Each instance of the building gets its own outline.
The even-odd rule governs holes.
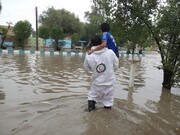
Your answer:
[[[14,48],[14,42],[13,44],[14,40],[14,36],[13,27],[9,26],[0,25],[0,46],[1,44],[3,42],[3,46],[2,44],[1,48],[3,49],[10,48]],[[3,41],[3,34],[4,35],[6,35],[6,37],[4,41],[4,43]],[[7,29],[7,34],[6,32]]]
[[[71,49],[71,40],[66,39],[64,40],[59,40],[59,45],[61,41],[62,42],[63,41],[64,42],[64,46],[61,48],[66,49]],[[51,47],[53,47],[53,44],[54,40],[49,38],[50,39],[46,39],[45,42],[45,46],[46,48]]]
[[[32,50],[36,50],[36,37],[29,37],[28,40],[28,42],[26,46],[24,47],[29,48]],[[41,49],[39,50],[44,49],[45,41],[44,39],[40,38],[38,38],[38,48]]]

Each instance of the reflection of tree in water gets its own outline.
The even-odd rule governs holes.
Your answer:
[[[179,130],[175,130],[179,127],[180,127],[180,116],[179,112],[180,108],[180,96],[172,94],[171,92],[170,94],[170,91],[166,89],[162,89],[162,93],[159,101],[158,104],[159,117],[166,121],[168,121],[169,125],[167,126],[172,127],[172,130],[179,133],[180,135],[180,128]],[[165,125],[165,122],[164,123]]]
[[[126,112],[126,113],[130,113],[130,112],[135,116],[137,116],[137,118],[139,121],[137,131],[140,131],[144,133],[144,134],[148,134],[167,135],[179,135],[180,133],[180,112],[179,114],[180,106],[180,96],[172,94],[169,90],[162,89],[162,94],[161,92],[160,100],[157,102],[156,102],[152,100],[148,100],[145,104],[147,108],[144,108],[135,104],[132,103],[132,100],[133,88],[131,89],[129,89],[127,101],[125,104],[125,107],[123,107],[123,103],[120,103],[120,107],[118,108],[122,108],[127,111]]]
[[[49,72],[64,71],[68,71],[66,70],[74,71],[80,63],[78,59],[77,57],[77,59],[72,56],[62,56],[64,55],[60,56],[57,55],[53,56],[40,56],[40,58],[38,60],[39,64],[40,63],[39,65],[42,70],[51,71]]]
[[[83,67],[83,63],[84,57],[67,55],[68,56],[60,55],[54,55],[50,56],[46,55],[38,55],[34,54],[32,55],[14,55],[10,62],[9,63],[5,65],[5,69],[11,71],[10,74],[8,71],[8,75],[17,83],[22,85],[37,86],[38,86],[38,88],[34,87],[36,89],[32,90],[34,91],[42,89],[43,91],[45,85],[48,87],[45,88],[54,88],[57,92],[61,86],[62,89],[67,89],[67,86],[71,85],[76,86],[78,82],[82,83],[81,80],[85,82],[86,82],[85,79],[89,78],[85,72]],[[44,85],[40,85],[42,84],[46,84]]]
[[[149,124],[161,132],[165,134],[180,134],[180,128],[179,130],[180,124],[180,116],[179,112],[180,108],[180,97],[179,95],[175,95],[169,92],[171,91],[164,89],[162,89],[162,93],[161,94],[160,99],[156,105],[152,100],[152,102],[148,101],[146,104],[148,108],[152,109],[152,106],[154,106],[153,109],[158,113],[150,113],[149,111],[147,116],[149,120],[148,121]]]
[[[30,67],[28,65],[29,59],[27,55],[14,55],[14,59],[16,62],[16,66],[19,71],[25,73],[23,72],[28,73],[30,72]]]
[[[142,129],[140,132],[140,130],[135,133],[133,132],[138,128],[138,124],[134,123],[127,118],[128,116],[132,118],[136,118],[134,116],[124,111],[123,108],[119,109],[119,108],[109,110],[101,109],[90,112],[88,112],[84,118],[85,119],[85,123],[87,123],[87,127],[86,131],[82,134],[80,135],[135,135],[133,134],[142,135],[143,133]]]
[[[37,60],[36,65],[38,70],[37,75],[38,73],[40,83],[43,82],[49,82],[47,83],[46,83],[47,87],[51,87],[52,88],[51,91],[59,92],[62,90],[66,90],[69,88],[66,86],[71,86],[76,87],[80,81],[79,87],[83,88],[82,87],[84,86],[81,85],[87,75],[85,73],[83,66],[83,57],[74,55],[76,56],[74,56],[69,54],[65,56],[63,55],[58,55],[50,56],[44,55],[46,56],[40,56]],[[49,90],[42,87],[41,89],[45,92]]]
[[[67,81],[70,77],[74,77],[75,75],[80,73],[80,68],[83,69],[83,66],[82,62],[83,64],[82,58],[78,58],[78,56],[51,56],[53,57],[49,56],[45,56],[38,60],[40,61],[39,68],[41,71],[45,71],[49,74],[56,77],[60,77],[62,79],[67,79]]]
[[[0,101],[3,100],[5,100],[5,96],[6,96],[4,92],[0,90]],[[1,101],[0,103],[1,105]]]
[[[39,56],[35,55],[14,55],[15,66],[17,71],[14,73],[17,74],[13,76],[13,79],[17,81],[15,82],[25,85],[29,84],[32,85],[36,85],[37,83],[37,79],[38,77],[36,73],[37,73],[36,68],[37,70],[36,65],[37,57]]]

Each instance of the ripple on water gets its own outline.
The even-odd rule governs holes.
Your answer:
[[[21,135],[44,134],[53,134],[58,135],[58,133],[72,135],[98,135],[102,134],[104,135],[135,134],[142,135],[151,133],[152,134],[175,135],[179,133],[180,120],[179,105],[180,98],[179,89],[173,88],[171,94],[161,89],[161,79],[162,71],[157,70],[156,66],[160,64],[159,56],[148,55],[140,61],[142,62],[135,63],[135,84],[133,88],[128,88],[130,69],[131,63],[124,59],[120,59],[120,66],[116,73],[115,101],[112,110],[105,110],[102,104],[98,103],[96,110],[89,113],[87,110],[87,94],[90,87],[90,73],[86,72],[83,67],[83,57],[46,56],[32,55],[0,55],[1,59],[0,78],[0,113],[4,116],[0,118],[0,130],[2,134]]]

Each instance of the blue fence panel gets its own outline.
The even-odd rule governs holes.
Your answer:
[[[20,55],[25,54],[24,50],[19,50],[19,53]]]
[[[75,52],[76,57],[78,54],[79,56],[79,52]]]
[[[80,56],[78,55],[85,57],[87,54],[87,52],[77,52],[79,51],[73,52],[69,51],[65,52],[61,51],[55,52],[54,50],[46,51],[43,50],[39,51],[40,56],[41,55],[45,55],[47,51],[48,52],[49,52],[51,56],[54,56],[55,54],[62,55],[71,56],[72,54],[76,56]],[[27,51],[23,50],[15,50],[11,49],[5,50],[0,49],[0,54],[6,53],[9,54],[30,54],[28,53],[33,54],[37,53],[36,52],[35,50],[31,50]],[[145,57],[145,54],[132,54],[120,53],[120,57],[123,58],[127,58],[128,60],[131,56],[133,59],[136,55],[140,60],[141,57]]]
[[[34,50],[30,50],[30,54],[35,54],[35,51]]]
[[[14,54],[14,50],[8,50],[8,54]]]
[[[83,52],[82,56],[86,56],[86,52]]]
[[[61,51],[59,51],[59,55],[62,55],[64,53]]]
[[[40,51],[41,56],[42,55],[45,55],[45,51]]]
[[[67,51],[67,55],[70,56],[71,54],[71,52],[69,51]]]
[[[54,56],[54,51],[50,51],[50,56]]]
[[[122,53],[121,56],[121,58],[124,58],[124,53]]]
[[[132,54],[132,58],[134,59],[135,55],[136,54]]]

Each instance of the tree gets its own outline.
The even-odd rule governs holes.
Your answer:
[[[76,46],[78,45],[80,38],[78,34],[76,33],[75,32],[72,36],[72,44]]]
[[[1,30],[0,37],[0,48],[3,49],[3,44],[7,36],[8,28],[2,27],[0,27],[0,32]]]
[[[86,13],[85,11],[85,17],[87,21],[88,22],[84,25],[85,31],[85,35],[87,36],[86,38],[87,40],[91,39],[94,35],[99,34],[101,34],[100,27],[101,24],[104,20],[104,15],[103,17],[102,13],[100,13],[97,7],[93,6],[91,6],[91,12],[87,11]]]
[[[62,50],[61,49],[64,44],[65,43],[61,41],[61,43],[59,40],[64,38],[63,29],[61,27],[57,26],[53,26],[52,28],[48,28],[44,26],[40,26],[39,29],[39,36],[44,39],[51,38],[52,38],[52,41],[54,49],[60,51],[58,50]]]
[[[42,16],[41,14],[39,20],[43,28],[46,28],[46,31],[48,28],[49,33],[48,31],[49,37],[51,37],[53,40],[53,44],[55,48],[55,50],[61,50],[62,46],[64,46],[64,42],[60,39],[64,38],[64,36],[70,36],[76,33],[80,36],[82,36],[83,29],[83,25],[79,20],[79,18],[75,17],[75,15],[64,9],[57,9],[57,10],[52,7],[50,8],[48,8],[48,10],[43,12]],[[43,36],[42,34],[41,36]]]
[[[38,30],[39,30],[38,34],[39,32],[39,37],[44,38],[42,39],[46,39],[49,38],[50,32],[49,34],[49,29],[46,27],[40,26]]]
[[[106,16],[112,23],[117,24],[124,32],[128,31],[126,37],[123,37],[128,41],[136,41],[131,39],[137,39],[136,44],[140,44],[153,38],[159,49],[162,61],[162,68],[164,73],[163,76],[163,81],[162,86],[170,90],[173,85],[179,86],[179,70],[180,64],[179,66],[180,54],[180,28],[179,30],[180,24],[180,5],[177,0],[168,0],[164,3],[158,0],[148,1],[150,0],[110,0],[112,1],[104,0],[93,0],[96,6],[101,7]]]
[[[54,48],[55,50],[60,51],[62,47],[64,44],[63,45],[61,41],[59,44],[59,39],[63,39],[64,38],[63,29],[62,28],[58,26],[54,26],[51,31],[51,35],[50,33],[52,40],[53,38],[53,42]]]
[[[47,11],[43,11],[43,15],[42,13],[39,18],[39,22],[40,22],[42,26],[48,28],[50,30],[55,26],[61,27],[63,29],[63,33],[66,35],[72,35],[74,33],[81,33],[82,29],[82,24],[79,20],[79,18],[75,17],[75,15],[64,9],[57,9],[57,10],[52,7],[50,8],[48,8]]]
[[[13,35],[8,35],[8,32],[11,26],[9,26],[13,23],[11,21],[10,23],[9,21],[8,26],[7,28],[2,26],[0,28],[1,33],[0,34],[0,47],[1,49],[5,49],[7,48],[3,46],[3,44],[5,40],[8,36],[12,36]]]
[[[161,17],[158,19],[160,19],[157,24],[158,24],[157,27],[159,31],[160,29],[159,35],[154,35],[157,41],[156,41],[159,47],[162,60],[162,66],[164,73],[163,82],[163,86],[165,86],[165,88],[170,88],[174,83],[176,86],[180,86],[180,41],[180,3],[178,3],[178,0],[168,0],[167,2],[167,6],[163,7],[163,8],[160,13]]]
[[[32,26],[29,21],[25,20],[26,21],[18,21],[15,25],[13,30],[15,35],[15,38],[20,47],[22,47],[23,51],[24,49],[24,42],[27,38],[28,40],[28,38],[31,34],[32,30]]]
[[[46,39],[48,39],[50,34],[49,35],[49,31],[48,28],[41,26],[40,26],[38,30],[39,30],[38,35],[39,33],[39,37],[44,39],[46,45]]]

